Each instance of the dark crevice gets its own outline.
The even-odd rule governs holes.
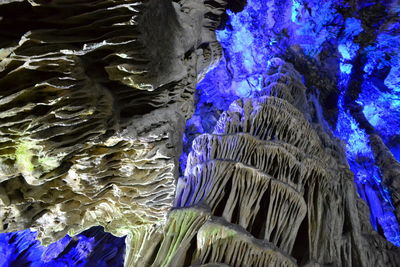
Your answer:
[[[224,188],[223,193],[224,194],[222,199],[217,203],[215,208],[213,212],[214,215],[222,217],[222,215],[226,207],[227,203],[228,200],[231,193],[232,187],[232,177],[230,180],[229,178]]]
[[[260,239],[264,239],[264,235],[266,227],[267,216],[269,209],[269,200],[271,196],[271,189],[269,186],[266,191],[262,196],[260,200],[260,207],[258,212],[256,216],[251,229],[250,232],[253,236]]]
[[[308,213],[305,218],[303,220],[299,228],[295,241],[291,255],[296,259],[299,265],[302,265],[309,261],[309,227],[308,220],[309,222]],[[308,191],[306,187],[305,189],[304,196],[308,196]]]

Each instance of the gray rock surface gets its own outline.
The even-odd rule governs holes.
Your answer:
[[[30,228],[38,232],[38,239],[47,244],[61,238],[66,234],[75,235],[92,226],[101,225],[108,231],[118,236],[128,235],[138,237],[153,227],[164,223],[174,197],[177,165],[186,118],[193,112],[193,98],[196,83],[221,56],[221,49],[215,39],[214,29],[224,8],[216,8],[212,4],[193,1],[172,2],[151,0],[147,1],[66,1],[62,0],[50,1],[32,0],[16,6],[2,2],[4,8],[29,9],[24,26],[33,28],[16,40],[10,37],[6,42],[8,46],[0,50],[0,117],[0,231],[7,232]],[[6,16],[2,22],[6,25],[12,19]],[[34,20],[35,16],[40,17],[40,21]]]
[[[341,145],[325,127],[312,98],[308,95],[300,76],[293,66],[279,59],[272,60],[264,81],[264,90],[256,97],[236,100],[220,117],[213,133],[201,135],[195,139],[184,176],[178,178],[177,167],[185,121],[193,113],[195,85],[219,61],[222,52],[214,33],[227,3],[221,0],[204,1],[184,0],[176,2],[152,0],[144,1],[104,0],[94,1],[40,0],[18,1],[6,0],[2,5],[31,11],[23,18],[16,19],[21,35],[8,37],[0,54],[0,232],[9,232],[29,228],[38,232],[38,239],[47,244],[61,238],[66,234],[74,235],[98,224],[117,236],[128,235],[125,266],[400,266],[400,251],[371,229],[367,207],[357,196]]]
[[[279,59],[273,59],[262,96],[240,99],[232,103],[227,111],[222,114],[212,134],[202,134],[193,141],[193,151],[189,154],[185,176],[178,180],[175,204],[177,208],[172,211],[163,235],[157,240],[150,238],[153,256],[142,257],[135,266],[143,263],[147,266],[182,266],[218,263],[236,266],[399,266],[399,250],[374,232],[368,222],[368,210],[356,194],[351,174],[344,160],[340,143],[317,123],[311,123],[308,118],[315,116],[316,109],[311,108],[312,101],[308,100],[298,75],[292,66]]]

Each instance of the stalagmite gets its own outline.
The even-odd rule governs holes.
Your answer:
[[[210,261],[213,262],[223,262],[232,266],[255,266],[259,267],[264,266],[297,266],[291,257],[275,248],[272,244],[254,239],[253,237],[238,227],[227,223],[220,219],[217,218],[204,224],[197,234],[197,250],[193,261],[203,263]]]
[[[303,83],[303,78],[293,65],[279,58],[271,58],[257,76],[257,90],[248,93],[246,97],[234,97],[231,104],[215,113],[213,129],[194,138],[182,176],[178,177],[178,163],[186,121],[194,112],[196,84],[220,61],[223,51],[215,35],[215,30],[226,26],[226,8],[242,8],[245,1],[217,0],[185,0],[175,1],[153,0],[25,0],[0,0],[0,4],[12,11],[19,8],[25,11],[24,18],[15,18],[17,32],[0,41],[3,46],[0,53],[0,232],[5,233],[26,229],[36,231],[38,240],[47,245],[68,235],[74,236],[94,226],[103,226],[105,231],[126,239],[125,266],[177,267],[328,266],[400,266],[400,251],[372,229],[367,206],[356,194],[352,174],[347,163],[342,145],[334,136],[324,120],[317,94]],[[366,185],[367,199],[378,199],[377,193]],[[0,24],[11,25],[15,20],[0,16]],[[271,13],[278,12],[274,7],[276,1],[270,1]],[[281,28],[280,22],[274,18],[269,22]]]
[[[192,151],[189,155],[184,176],[179,178],[176,192],[174,216],[199,207],[206,207],[209,215],[200,226],[196,225],[188,235],[192,241],[191,249],[185,251],[185,260],[177,253],[179,259],[169,266],[203,266],[207,264],[226,264],[230,266],[322,266],[328,264],[336,266],[369,266],[369,256],[382,266],[381,257],[395,261],[395,250],[383,249],[377,254],[372,247],[364,247],[365,242],[383,239],[372,233],[370,227],[361,227],[358,216],[363,216],[364,208],[356,207],[356,199],[350,173],[342,158],[336,156],[341,154],[340,146],[334,138],[309,121],[310,113],[305,94],[306,89],[299,80],[299,76],[292,66],[279,59],[272,59],[265,79],[266,89],[259,93],[259,97],[240,99],[231,104],[228,110],[222,114],[212,134],[199,135],[193,142]],[[176,224],[175,219],[170,219],[169,224]],[[170,232],[169,226],[163,231]],[[185,241],[183,247],[189,247]]]

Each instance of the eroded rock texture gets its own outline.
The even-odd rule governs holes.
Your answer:
[[[213,35],[227,6],[235,12],[244,7],[244,1],[213,1],[109,0],[92,1],[82,0],[7,0],[0,2],[0,31],[2,35],[0,59],[0,232],[9,232],[29,228],[36,231],[43,244],[59,241],[30,258],[16,257],[13,264],[52,264],[53,259],[63,260],[71,252],[73,264],[83,263],[93,267],[101,264],[116,265],[114,250],[106,247],[114,243],[120,252],[121,243],[99,231],[92,234],[83,230],[99,224],[116,236],[127,236],[125,266],[400,266],[399,250],[371,229],[367,206],[355,194],[353,179],[340,144],[332,135],[324,120],[317,96],[308,93],[298,72],[280,59],[273,59],[265,72],[267,53],[260,57],[244,53],[239,55],[241,61],[248,63],[257,58],[257,66],[264,68],[254,76],[258,93],[255,97],[238,99],[220,116],[212,133],[199,136],[194,141],[184,175],[176,183],[177,167],[185,121],[193,112],[194,86],[221,57],[221,48]],[[269,1],[270,12],[263,28],[283,30],[276,36],[282,39],[290,19],[290,6],[298,1]],[[25,232],[8,235],[4,242],[25,248],[20,255],[28,255],[33,242]],[[233,78],[232,89],[243,89],[243,68],[231,69]],[[263,35],[260,42],[272,52],[276,42],[270,35]],[[252,51],[253,44],[236,37],[235,42],[244,51]],[[311,84],[320,79],[309,67]],[[94,236],[105,238],[104,242],[85,242]],[[253,88],[248,83],[240,95],[250,94]],[[261,12],[265,7],[260,0],[253,11]],[[325,93],[321,90],[323,100],[333,89],[331,83]],[[75,237],[63,237],[67,234],[83,233]],[[243,37],[256,37],[243,30]],[[214,101],[225,105],[228,99]],[[319,80],[318,88],[325,84]],[[295,55],[299,50],[289,50]]]
[[[107,0],[97,1],[31,0],[27,1],[2,1],[0,5],[2,14],[1,31],[6,38],[1,40],[0,68],[0,231],[7,232],[30,228],[38,233],[38,239],[47,244],[62,238],[67,234],[74,235],[92,226],[103,225],[107,231],[119,236],[128,235],[138,247],[140,239],[156,225],[162,225],[174,199],[176,168],[185,120],[192,112],[195,83],[222,54],[213,32],[219,23],[219,16],[224,10],[224,1],[182,1],[178,3],[154,0],[143,1]]]
[[[189,154],[185,176],[180,178],[178,183],[174,210],[170,213],[168,222],[163,235],[154,236],[146,245],[145,253],[138,255],[137,265],[154,266],[241,266],[296,266],[300,265],[319,266],[395,266],[399,264],[399,250],[374,232],[368,222],[368,211],[365,205],[356,195],[351,173],[343,156],[343,152],[337,140],[323,129],[316,118],[318,110],[314,103],[306,97],[305,88],[293,66],[279,59],[272,59],[260,96],[255,98],[242,98],[232,103],[227,111],[222,114],[212,134],[203,134],[196,138],[193,144],[193,151]]]
[[[83,232],[79,235],[74,237],[66,236],[58,241],[46,247],[42,246],[39,241],[35,239],[36,234],[28,229],[18,232],[0,235],[0,252],[2,256],[0,259],[0,266],[4,267],[13,266],[30,266],[51,267],[55,266],[59,267],[64,266],[113,266],[118,267],[123,266],[125,248],[125,242],[124,238],[115,237],[110,234],[105,232],[99,227],[94,227]]]

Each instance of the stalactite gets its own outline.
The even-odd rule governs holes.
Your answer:
[[[218,37],[222,43],[231,38],[237,46],[238,55],[226,59],[231,89],[239,92],[233,97],[215,101],[225,106],[216,108],[212,130],[194,139],[183,176],[177,179],[177,162],[185,120],[193,113],[195,85],[220,61],[223,50],[215,36],[216,28],[232,27],[232,21],[226,21],[226,8],[242,9],[245,1],[217,0],[193,1],[124,0],[76,1],[8,0],[0,3],[8,10],[20,9],[26,11],[26,17],[13,20],[9,15],[0,13],[0,25],[16,25],[15,34],[7,29],[0,29],[0,33],[8,32],[0,57],[0,231],[7,232],[30,228],[37,231],[37,237],[44,245],[60,240],[46,249],[35,244],[37,251],[31,255],[24,249],[34,242],[25,231],[0,236],[0,242],[21,246],[24,252],[11,260],[13,264],[46,263],[72,252],[71,264],[101,265],[105,261],[112,265],[115,249],[99,254],[102,250],[92,251],[90,246],[100,246],[102,242],[86,241],[86,228],[99,225],[116,236],[125,236],[126,247],[125,266],[134,266],[399,266],[399,250],[376,233],[368,222],[368,208],[356,195],[351,174],[340,143],[333,135],[318,102],[335,98],[336,89],[325,79],[312,60],[304,60],[294,45],[282,54],[307,73],[305,79],[292,65],[270,55],[287,48],[286,39],[295,33],[286,27],[288,16],[279,12],[293,3],[291,20],[296,23],[313,10],[301,1],[260,1],[248,15],[267,7],[268,11],[260,28],[273,28],[275,33],[259,38],[265,53],[256,56],[251,43],[240,42],[257,36],[243,29],[240,39],[223,30]],[[369,135],[372,148],[387,184],[396,189],[397,162],[354,101],[359,93],[352,90],[345,104]],[[370,184],[365,184],[362,197],[371,203],[376,203],[380,196]],[[360,89],[361,63],[351,85],[356,91]],[[382,219],[386,211],[379,205],[372,206]],[[76,251],[70,248],[81,240],[83,249]],[[328,2],[324,7],[318,4],[320,11],[334,6]],[[243,64],[236,69],[230,65],[241,60]],[[336,121],[335,111],[328,119],[331,124]],[[394,193],[395,206],[400,198]],[[317,51],[323,49],[319,39]],[[333,23],[333,14],[326,21]],[[228,100],[235,100],[225,109]]]
[[[300,264],[319,266],[330,264],[341,266],[368,266],[367,254],[377,260],[380,256],[374,255],[371,246],[366,252],[362,245],[366,240],[381,239],[372,234],[370,227],[361,229],[358,213],[354,215],[356,199],[350,172],[340,156],[341,150],[340,145],[320,126],[310,122],[312,115],[302,112],[310,112],[305,95],[305,88],[299,80],[299,76],[290,64],[278,59],[273,59],[267,72],[271,75],[265,78],[266,90],[260,92],[256,98],[242,98],[232,103],[227,111],[222,114],[212,134],[202,134],[193,141],[192,151],[189,155],[184,176],[178,179],[175,205],[181,209],[174,210],[174,214],[184,212],[184,208],[207,207],[211,215],[198,230],[189,234],[198,240],[194,250],[186,251],[186,256],[192,259],[192,264],[204,264],[217,262],[231,266],[296,266]],[[254,244],[264,243],[273,248],[274,253],[262,252]],[[389,257],[394,257],[390,249],[381,252]],[[297,257],[297,263],[289,257],[292,253]],[[302,100],[294,103],[293,99],[299,95]],[[184,266],[182,258],[179,266]],[[285,97],[288,101],[276,97]],[[285,257],[277,257],[277,253]],[[369,235],[365,240],[363,235]]]
[[[223,262],[232,266],[296,266],[294,260],[288,255],[279,251],[272,245],[267,242],[263,242],[255,239],[250,235],[234,225],[228,224],[219,219],[215,219],[208,222],[202,226],[197,235],[197,250],[194,258],[194,262],[206,263],[209,262]]]

